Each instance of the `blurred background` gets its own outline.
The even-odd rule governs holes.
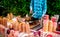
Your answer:
[[[18,15],[25,16],[27,14],[31,15],[29,14],[30,10],[29,8],[30,6],[30,0],[0,0],[0,15],[5,16],[9,13],[11,12],[15,15],[17,16]],[[47,8],[47,13],[45,14],[49,14],[51,16],[57,14],[59,14],[60,16],[60,0],[47,0],[48,10]]]
[[[42,18],[40,23],[40,20],[37,21],[32,21],[32,24],[30,20],[32,19],[30,17],[25,17],[25,14],[26,16],[30,15],[29,16],[31,16],[31,14],[30,14],[30,2],[31,0],[0,0],[0,16],[3,16],[3,17],[0,17],[0,24],[2,24],[3,26],[0,26],[1,27],[5,26],[6,25],[7,26],[7,22],[9,24],[9,21],[10,23],[14,21],[14,23],[12,24],[12,26],[9,25],[9,27],[16,29],[15,28],[18,29],[17,27],[20,27],[20,26],[23,27],[24,26],[24,30],[25,30],[25,25],[26,25],[26,28],[28,28],[28,29],[26,29],[26,32],[30,30],[28,30],[29,29],[29,26],[26,24],[23,23],[24,25],[21,26],[21,25],[19,26],[18,23],[20,24],[21,21],[24,22],[25,21],[26,22],[27,21],[27,22],[30,22],[30,24],[29,24],[31,28],[34,28],[34,29],[39,29],[44,26],[41,26],[42,24],[45,25],[43,22],[43,19]],[[53,16],[55,17],[56,15],[60,15],[60,0],[47,0],[47,11],[46,14],[48,14],[50,16],[50,18]],[[59,16],[59,19],[58,19],[58,16],[56,17],[57,19],[55,19],[53,18],[55,24],[57,23],[57,31],[60,31],[60,16]],[[49,22],[49,26],[50,26],[49,29],[51,28],[51,29],[53,29],[53,26],[51,22],[51,27]],[[44,28],[47,27],[45,30],[48,29],[48,22],[46,23],[47,25]],[[13,18],[13,14],[18,17]],[[9,15],[9,16],[7,16],[8,13],[14,13]],[[15,20],[17,20],[18,22],[16,22],[16,25],[15,25]],[[56,30],[56,25],[54,25],[55,28],[54,29]],[[3,29],[0,28],[0,31],[2,31]],[[20,16],[24,17],[24,18],[22,18]],[[7,16],[7,18],[4,17]],[[14,24],[15,26],[13,27]],[[26,15],[27,13],[28,15]],[[48,21],[47,19],[46,21]],[[4,35],[4,32],[3,32]],[[19,15],[21,15],[19,16]],[[7,19],[7,18],[9,18]],[[12,19],[14,19],[12,20]],[[41,25],[40,24],[41,23]],[[4,28],[4,29],[6,29]],[[40,32],[38,31],[40,33]],[[55,15],[55,16],[54,16]],[[21,19],[20,19],[21,18]],[[21,20],[22,19],[22,20]],[[58,20],[57,19],[58,19]],[[49,21],[50,22],[50,21]],[[57,22],[56,22],[57,21]],[[38,26],[39,26],[39,27]],[[40,26],[41,26],[41,27]],[[22,29],[22,28],[21,28]],[[47,30],[48,31],[48,30]]]

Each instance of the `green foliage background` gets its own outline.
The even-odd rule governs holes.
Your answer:
[[[47,14],[52,15],[50,16],[57,14],[59,14],[60,16],[60,0],[47,0],[48,7]]]
[[[0,6],[2,6],[7,10],[3,10],[3,12],[0,12],[4,17],[6,14],[11,12],[15,15],[19,15],[26,16],[24,15],[29,14],[29,12],[30,0],[0,0]],[[56,14],[60,14],[60,0],[47,0],[48,9],[47,10],[47,14],[52,15]]]
[[[23,15],[29,14],[29,9],[30,1],[28,0],[1,0],[0,5],[7,9],[7,11],[3,11],[2,14],[2,15],[6,13],[6,12],[9,13],[11,12],[15,15],[20,15],[25,16]]]

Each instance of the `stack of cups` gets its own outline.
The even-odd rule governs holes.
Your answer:
[[[51,19],[53,23],[53,32],[55,32],[57,27],[57,23],[56,19],[57,21],[56,17],[52,17]]]
[[[43,21],[43,30],[44,32],[48,32],[48,28],[49,20],[49,15],[45,15]]]
[[[30,31],[30,27],[28,22],[22,22],[21,24],[20,22],[18,29],[19,27],[19,32],[20,32],[18,36],[19,37],[34,37],[33,33]]]
[[[52,32],[53,28],[53,22],[51,20],[49,21],[48,30],[50,32]]]

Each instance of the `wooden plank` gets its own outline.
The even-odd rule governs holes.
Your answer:
[[[33,28],[37,26],[38,25],[40,25],[38,24],[36,25],[30,25],[30,28]]]

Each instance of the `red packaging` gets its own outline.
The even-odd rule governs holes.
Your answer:
[[[51,20],[54,22],[56,22],[57,18],[56,17],[52,17]]]
[[[43,18],[44,20],[48,20],[49,19],[49,15],[45,15]]]
[[[49,34],[45,37],[54,37],[50,34]]]

